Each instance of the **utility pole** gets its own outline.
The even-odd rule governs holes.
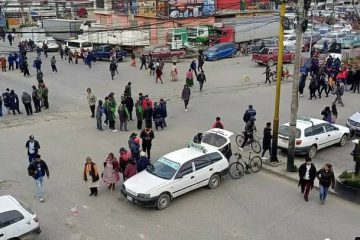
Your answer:
[[[297,170],[294,164],[294,155],[296,135],[296,125],[298,108],[299,100],[299,90],[298,92],[299,84],[300,66],[302,42],[302,25],[304,18],[304,1],[298,1],[297,12],[296,38],[296,47],[295,60],[293,74],[292,98],[291,101],[291,110],[289,128],[288,156],[287,157],[287,171],[292,172]]]
[[[60,18],[59,7],[59,2],[56,1],[55,4],[56,14],[56,18],[59,19]]]
[[[273,123],[273,139],[272,143],[271,162],[278,162],[277,153],[278,140],[279,118],[280,99],[281,87],[282,74],[283,58],[283,53],[284,45],[283,41],[284,37],[284,29],[285,7],[285,1],[283,0],[280,7],[280,16],[279,37],[278,53],[277,68],[276,90],[275,103],[275,107]]]

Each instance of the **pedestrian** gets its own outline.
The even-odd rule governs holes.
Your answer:
[[[99,180],[99,176],[97,167],[96,163],[92,162],[92,160],[90,157],[86,157],[86,162],[84,166],[83,173],[83,180],[88,183],[88,187],[90,188],[90,192],[89,196],[97,196],[98,194]]]
[[[49,170],[47,165],[45,161],[41,159],[41,156],[37,154],[34,161],[31,162],[28,167],[28,174],[33,177],[35,181],[36,191],[36,197],[38,197],[40,202],[44,202],[44,186],[43,188],[44,182],[44,178],[45,174],[49,179]]]
[[[318,88],[317,81],[316,83],[315,77],[312,77],[309,84],[310,97],[309,100],[312,100],[313,96],[316,100],[316,91]]]
[[[37,113],[41,112],[41,108],[40,104],[41,94],[39,90],[37,89],[35,85],[33,85],[32,88],[33,89],[32,94],[32,98],[35,110],[35,113]]]
[[[110,70],[112,80],[114,80],[115,73],[116,69],[116,65],[115,61],[111,61],[110,64],[109,70]]]
[[[12,43],[13,39],[11,34],[9,33],[7,36],[7,37],[9,41],[10,46],[12,46]]]
[[[270,86],[271,84],[271,79],[270,81],[271,74],[271,70],[269,66],[267,65],[264,73],[262,74],[265,74],[266,80],[265,81],[265,85],[268,81]]]
[[[70,64],[70,62],[73,63],[74,52],[73,54],[72,52],[69,48],[68,52],[67,57],[68,55],[68,64]],[[78,54],[75,50],[75,55],[76,63],[77,65]]]
[[[192,87],[194,85],[193,80],[193,73],[191,69],[190,68],[186,74],[186,84],[190,87]]]
[[[140,100],[138,100],[135,104],[135,111],[137,119],[137,129],[140,130],[142,129],[142,127],[144,116],[143,111]]]
[[[125,87],[124,93],[126,96],[130,96],[131,98],[131,81],[130,83],[129,81]]]
[[[199,52],[198,61],[198,71],[203,71],[204,60],[203,51],[201,50],[197,51]]]
[[[136,57],[134,52],[131,53],[131,57],[132,61],[131,59],[131,65],[132,67],[136,67]]]
[[[134,159],[129,159],[128,164],[127,164],[124,172],[124,176],[125,180],[127,180],[137,174],[137,170],[136,161],[135,163]]]
[[[178,79],[178,70],[177,72],[176,62],[173,62],[172,69],[170,73],[171,80],[173,81],[177,81]]]
[[[156,75],[156,82],[157,84],[159,79],[162,85],[163,83],[162,77],[163,73],[160,67],[156,67],[155,73]]]
[[[48,57],[48,53],[47,55],[48,51],[48,46],[44,41],[42,48],[43,51],[46,58]]]
[[[10,112],[10,91],[8,87],[4,93],[2,93],[2,97],[4,104],[5,109],[6,107],[6,114],[9,114]]]
[[[34,139],[34,137],[35,136],[31,135],[29,136],[29,140],[26,142],[25,147],[27,149],[28,159],[30,164],[33,160],[34,160],[36,155],[37,155],[40,148],[40,145],[38,141]]]
[[[15,56],[13,54],[9,54],[8,59],[9,66],[9,70],[14,70]]]
[[[141,71],[144,65],[146,71],[147,68],[146,63],[146,57],[143,53],[140,58],[141,62],[141,66],[140,69]]]
[[[41,96],[43,101],[43,105],[45,109],[48,109],[49,108],[48,95],[49,90],[48,89],[45,84],[41,84],[40,86],[41,92]]]
[[[128,145],[130,150],[132,159],[134,159],[136,162],[139,159],[140,155],[140,140],[137,136],[137,134],[133,132],[130,136],[128,141]]]
[[[121,101],[121,103],[118,108],[118,112],[120,125],[120,131],[123,131],[124,128],[124,131],[128,131],[127,126],[127,122],[129,119],[129,114],[128,110],[126,106],[126,102],[125,101]]]
[[[266,159],[264,156],[267,150],[269,151],[270,157],[271,155],[271,145],[272,135],[271,130],[272,132],[271,126],[271,122],[267,122],[266,125],[266,126],[263,131],[263,149],[262,154],[261,156],[263,160],[267,160]]]
[[[130,121],[133,121],[133,119],[132,115],[134,106],[134,102],[131,96],[127,95],[126,94],[125,102],[127,110],[128,110],[129,118]]]
[[[204,71],[201,71],[197,76],[197,81],[199,82],[200,90],[201,92],[204,84],[205,81],[206,83],[206,77],[204,73]]]
[[[63,50],[62,46],[60,46],[59,51],[61,59],[62,61],[64,58],[64,48]]]
[[[120,154],[119,158],[119,162],[120,172],[122,173],[123,177],[123,181],[125,181],[125,177],[124,173],[126,168],[126,166],[131,158],[131,152],[126,150],[125,148],[120,148],[119,152]]]
[[[360,93],[360,69],[357,69],[353,71],[356,73],[354,73],[353,80],[353,85],[352,90],[353,88],[353,93],[355,93],[356,89],[358,94]]]
[[[190,69],[193,71],[194,71],[196,77],[198,75],[197,72],[196,59],[193,59],[190,65]]]
[[[102,178],[105,183],[108,184],[109,184],[108,189],[111,189],[109,190],[114,191],[115,189],[115,184],[120,181],[119,170],[119,163],[113,153],[109,153],[108,156],[104,162],[104,170],[102,174]]]
[[[42,62],[40,58],[41,57],[37,57],[34,61],[33,63],[33,67],[36,68],[37,73],[40,72],[41,72],[41,68]]]
[[[16,111],[20,114],[22,114],[22,113],[19,109],[19,100],[18,95],[13,91],[15,90],[11,90],[10,93],[9,97],[10,101],[10,110],[12,110],[13,114],[16,115],[15,111]]]
[[[107,118],[109,122],[109,130],[113,132],[117,132],[117,130],[115,128],[115,112],[117,108],[116,107],[117,105],[114,97],[114,93],[110,93],[108,97],[109,99],[106,105],[106,110]]]
[[[26,76],[30,76],[28,62],[27,63],[27,58],[24,58],[22,66],[23,66],[23,73],[24,77]]]
[[[6,60],[5,56],[1,56],[0,58],[0,62],[2,70],[2,72],[6,72]]]
[[[156,130],[158,130],[159,126],[162,130],[164,128],[162,114],[161,108],[159,106],[157,102],[154,103],[153,118],[153,122],[154,120]]]
[[[88,66],[91,70],[92,64],[93,56],[91,52],[88,52],[88,53],[85,60],[85,64],[88,65]]]
[[[221,123],[221,118],[220,117],[216,117],[216,121],[213,123],[212,128],[215,128],[224,129],[224,126],[222,122]]]
[[[95,95],[92,93],[91,88],[87,88],[87,99],[91,112],[91,116],[89,117],[94,118],[95,114],[95,107],[97,99]]]
[[[23,91],[22,98],[22,102],[25,108],[26,112],[28,116],[31,115],[33,115],[32,107],[31,102],[31,98],[30,94],[28,94],[24,89]]]
[[[322,119],[325,121],[330,122],[328,123],[332,123],[332,121],[331,110],[329,106],[328,106],[323,110],[322,110],[321,114],[323,117]]]
[[[2,111],[3,103],[3,99],[1,95],[0,96],[0,117],[3,117],[3,109]]]
[[[137,173],[138,173],[146,169],[150,163],[149,158],[147,157],[145,152],[143,151],[140,152],[140,157],[137,163],[136,162],[137,169]]]
[[[343,95],[345,90],[345,86],[343,82],[344,81],[337,81],[336,84],[335,91],[336,97],[332,104],[332,105],[336,105],[336,103],[339,103],[343,108],[344,106],[344,102],[343,104],[342,97]]]
[[[308,201],[308,196],[310,191],[313,187],[315,178],[317,173],[315,165],[312,163],[312,159],[308,156],[306,156],[305,159],[305,163],[301,164],[301,166],[299,168],[299,182],[298,186],[302,187],[301,188],[301,193],[304,194],[304,200],[307,201]]]
[[[331,119],[332,123],[336,123],[336,121],[338,117],[338,113],[337,108],[335,104],[333,104],[331,110]]]
[[[163,123],[164,127],[167,127],[166,121],[167,113],[167,109],[166,102],[165,100],[161,98],[160,101],[159,106],[161,110]]]
[[[246,124],[250,119],[251,117],[255,117],[256,115],[256,111],[253,106],[254,105],[249,105],[247,110],[245,112],[243,116],[243,120]]]
[[[42,72],[40,71],[41,72],[37,72],[36,76],[38,83],[39,88],[41,84],[45,82],[43,80],[43,76],[44,76]]]
[[[51,60],[50,61],[52,69],[53,72],[57,72],[56,61],[55,56],[52,56]]]
[[[187,84],[185,84],[183,89],[182,91],[181,98],[184,102],[185,107],[185,111],[189,110],[187,109],[189,102],[191,94],[190,88],[189,88]]]
[[[147,153],[147,157],[151,160],[150,153],[152,145],[152,140],[155,138],[154,133],[152,129],[148,127],[146,127],[146,128],[142,130],[140,134],[140,138],[142,139],[142,150]]]
[[[244,132],[244,140],[242,144],[239,149],[241,151],[243,151],[243,149],[248,142],[249,138],[251,141],[253,138],[253,134],[256,130],[257,131],[255,124],[255,120],[256,120],[255,116],[251,116],[249,121],[246,123],[245,128],[243,134]]]
[[[335,187],[335,178],[334,173],[332,169],[332,165],[327,163],[324,167],[317,172],[316,176],[318,179],[319,180],[320,204],[325,204],[325,202],[330,185],[333,190]]]
[[[103,131],[102,124],[102,116],[104,113],[103,103],[101,99],[100,101],[99,99],[98,104],[96,111],[96,114],[97,128],[99,131]]]
[[[147,102],[145,107],[143,111],[144,113],[145,127],[151,128],[152,126],[152,124],[153,110],[150,102]]]
[[[305,68],[301,68],[300,71],[301,74],[299,84],[299,89],[300,97],[304,96],[303,95],[303,92],[306,85],[306,83],[307,73]]]
[[[149,64],[150,74],[151,75],[155,75],[155,61],[153,58]]]

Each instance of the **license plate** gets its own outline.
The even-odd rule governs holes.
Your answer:
[[[129,201],[133,201],[133,198],[129,196],[127,196],[127,198]]]

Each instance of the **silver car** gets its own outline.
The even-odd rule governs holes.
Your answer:
[[[355,113],[347,119],[346,126],[356,133],[359,134],[360,132],[360,112],[357,112]]]

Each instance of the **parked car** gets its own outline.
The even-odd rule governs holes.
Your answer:
[[[342,148],[345,145],[350,136],[350,132],[349,128],[336,124],[332,124],[325,121],[313,118],[298,118],[296,125],[296,131],[295,154],[303,155],[307,155],[314,159],[318,150],[322,149],[335,144],[339,144]],[[288,149],[289,133],[289,122],[281,125],[279,129],[278,142],[278,148],[285,151]]]
[[[321,38],[317,43],[313,45],[313,47],[315,50],[322,51],[324,44],[325,41],[327,41],[328,45],[329,48],[330,46],[333,42],[333,39],[327,38]]]
[[[68,40],[64,41],[64,45],[68,47],[72,52],[76,51],[81,52],[81,48],[85,49],[86,50],[92,51],[93,49],[93,44],[90,42],[78,39],[73,39],[75,40]]]
[[[252,61],[257,63],[260,65],[265,65],[272,66],[277,63],[278,53],[278,49],[276,48],[263,48],[260,52],[256,53],[253,53],[252,57]],[[284,49],[283,56],[283,62],[286,63],[286,62],[290,63],[294,61],[295,59],[295,53]]]
[[[284,38],[284,45],[285,47],[290,46],[295,46],[296,44],[296,35],[285,35]]]
[[[321,35],[317,34],[313,34],[311,38],[311,35],[304,35],[303,40],[303,42],[302,51],[306,52],[310,50],[310,43],[312,40],[312,46],[313,46],[321,39]]]
[[[112,51],[114,47],[113,47],[109,45],[101,45],[103,46],[96,47],[93,51],[93,56],[95,59],[102,60],[110,60],[110,56]],[[126,53],[123,49],[119,47],[115,47],[116,55],[116,60],[118,61],[122,61],[126,55]]]
[[[57,52],[59,49],[59,45],[55,39],[51,37],[48,37],[46,38],[42,41],[35,42],[35,44],[41,48],[42,48],[44,43],[46,43],[48,47],[48,52]]]
[[[143,53],[146,55],[144,56],[149,56],[149,54],[151,54],[153,59],[158,59],[160,58],[164,60],[172,60],[173,62],[177,62],[179,58],[184,58],[186,54],[185,50],[179,49],[181,50],[171,50],[170,46],[160,46],[156,47],[151,51]]]
[[[160,210],[167,208],[172,200],[177,197],[200,187],[207,186],[211,189],[216,188],[220,183],[222,178],[228,173],[229,163],[225,156],[221,152],[215,148],[201,144],[190,142],[187,147],[167,154],[155,161],[145,170],[125,181],[121,188],[121,192],[129,201],[143,205],[150,206],[155,206]]]
[[[12,196],[8,195],[0,196],[0,239],[3,240],[27,239],[41,232],[38,218],[34,211],[31,208],[21,201],[17,200]]]
[[[278,40],[274,38],[270,38],[272,39],[266,39],[258,40],[249,45],[248,46],[248,52],[251,53],[255,53],[260,51],[262,47],[263,46],[267,47],[274,48],[278,47]]]
[[[349,117],[346,123],[346,126],[351,129],[355,131],[355,133],[359,134],[360,132],[360,112],[357,112],[355,113]]]
[[[205,60],[210,61],[215,61],[220,59],[232,57],[236,57],[237,55],[237,46],[233,43],[218,43],[220,44],[216,44],[210,47],[204,51],[204,56]]]

